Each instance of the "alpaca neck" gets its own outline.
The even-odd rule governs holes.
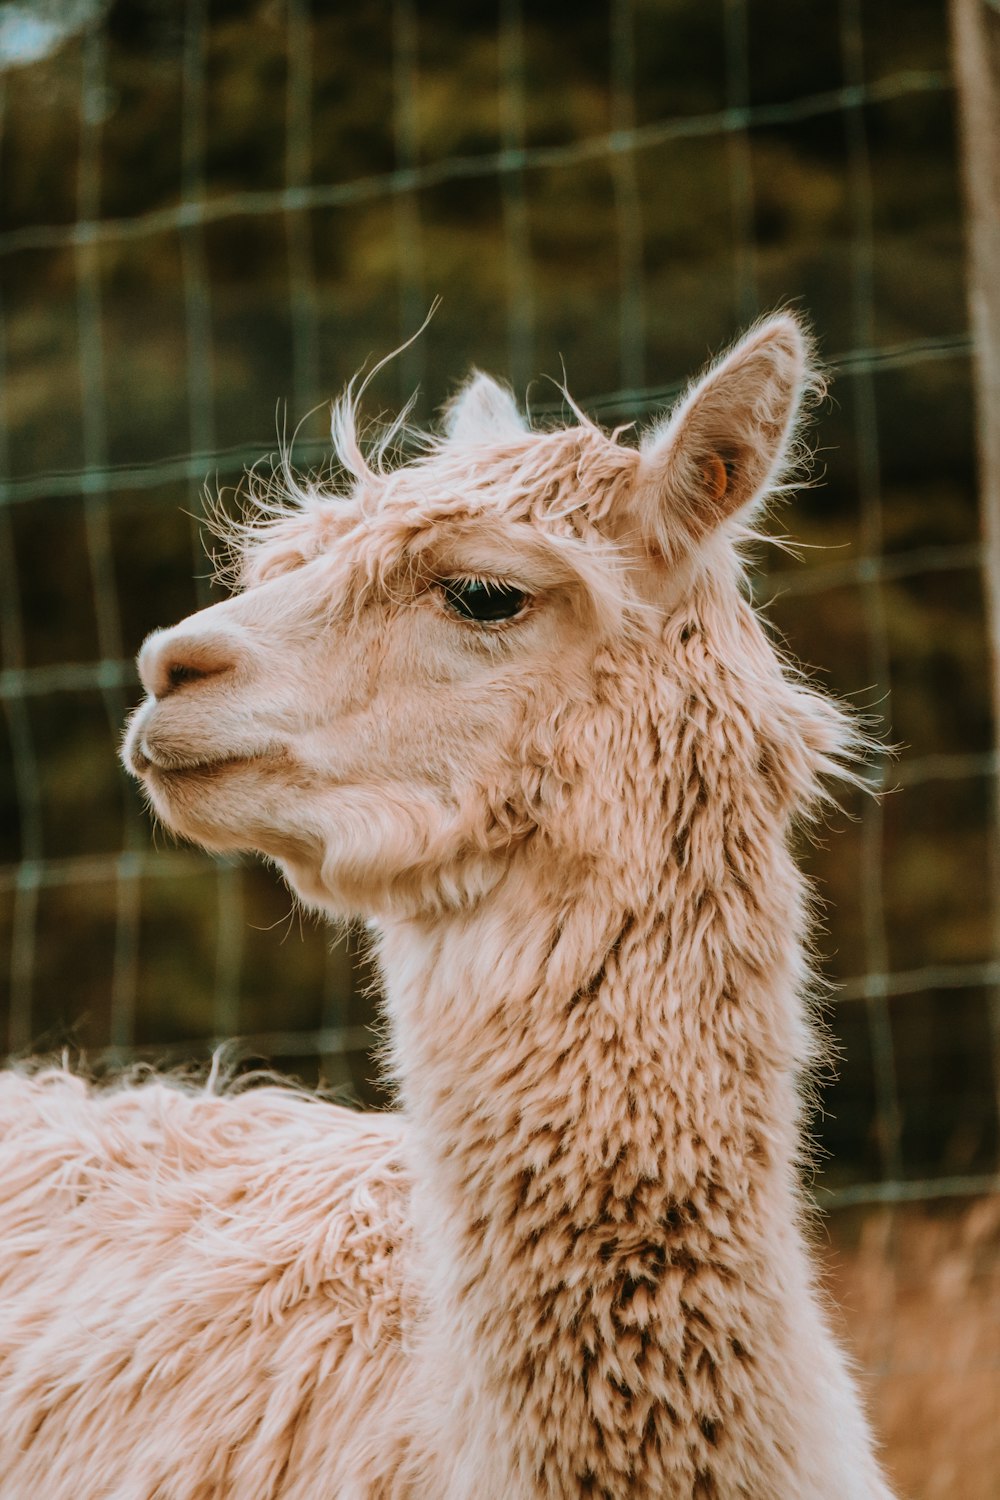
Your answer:
[[[744,1351],[767,1342],[754,1326],[758,1298],[776,1305],[784,1293],[774,1274],[775,1242],[795,1241],[792,1161],[796,1138],[794,1068],[801,1045],[795,982],[800,883],[777,833],[754,854],[763,897],[751,903],[740,868],[681,882],[669,871],[642,912],[597,879],[554,901],[552,868],[525,860],[479,910],[441,920],[388,924],[381,950],[402,1100],[411,1128],[415,1210],[427,1281],[435,1367],[452,1360],[448,1385],[465,1396],[466,1427],[482,1433],[490,1452],[507,1450],[514,1494],[585,1494],[591,1481],[613,1494],[653,1494],[659,1473],[683,1484],[709,1468],[730,1405],[720,1377],[723,1350],[745,1384]],[[740,1289],[723,1328],[712,1310],[733,1284]],[[680,1427],[676,1469],[663,1456]]]

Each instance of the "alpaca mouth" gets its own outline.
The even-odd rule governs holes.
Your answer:
[[[205,776],[240,765],[246,765],[258,758],[261,748],[244,745],[237,748],[200,743],[191,734],[183,738],[170,728],[165,735],[157,716],[150,712],[150,705],[144,705],[131,717],[120,756],[126,768],[137,779],[162,783],[190,776]]]
[[[223,752],[180,760],[161,756],[144,740],[138,739],[127,750],[127,760],[129,767],[135,775],[143,779],[160,781],[177,779],[188,776],[212,774],[222,770],[250,764],[253,757],[244,754]]]

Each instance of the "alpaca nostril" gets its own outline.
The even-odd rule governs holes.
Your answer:
[[[157,664],[155,672],[155,696],[162,698],[187,686],[229,671],[233,665],[233,656],[216,641],[205,642],[188,640],[176,642],[174,650],[167,651]]]
[[[175,664],[168,668],[167,677],[170,691],[173,691],[189,682],[212,675],[199,668],[182,664]]]
[[[228,672],[236,666],[239,654],[232,639],[223,634],[203,635],[165,631],[155,634],[145,643],[139,655],[138,664],[141,679],[148,693],[157,699],[161,699],[199,682]]]
[[[172,654],[157,662],[153,676],[153,695],[161,699],[193,683],[219,675],[229,669],[231,662],[213,655],[205,656],[202,652],[191,649],[177,655]]]

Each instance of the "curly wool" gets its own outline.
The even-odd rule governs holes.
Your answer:
[[[362,1472],[377,1441],[370,1418],[381,1411],[391,1427],[394,1394],[409,1379],[404,1333],[413,1320],[412,1291],[406,1274],[409,1180],[401,1158],[402,1120],[392,1116],[364,1116],[275,1086],[226,1095],[156,1079],[97,1091],[62,1069],[0,1074],[0,1306],[0,1492],[6,1497],[37,1495],[126,1500],[337,1495],[345,1463]],[[336,1443],[330,1444],[330,1412],[337,1412]]]

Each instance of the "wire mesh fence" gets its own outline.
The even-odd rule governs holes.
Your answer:
[[[829,1156],[818,1186],[822,1202],[894,1201],[981,1192],[995,1182],[998,1143],[997,886],[987,841],[1000,761],[992,718],[974,453],[974,403],[951,80],[943,5],[848,1],[795,17],[771,0],[603,0],[573,9],[508,1],[454,9],[426,0],[332,8],[286,3],[80,3],[26,38],[0,18],[2,221],[0,228],[0,680],[7,748],[0,875],[9,1051],[78,1044],[94,1059],[189,1058],[235,1036],[249,1053],[377,1102],[383,1096],[370,1055],[372,1008],[354,949],[300,923],[268,870],[155,843],[114,751],[137,681],[131,659],[144,634],[213,597],[200,537],[203,483],[235,485],[244,466],[272,448],[276,405],[305,420],[295,453],[303,465],[323,457],[323,403],[366,358],[399,344],[441,294],[441,312],[374,388],[388,406],[420,387],[426,417],[473,361],[509,379],[536,413],[556,409],[562,364],[576,398],[604,422],[643,421],[670,401],[685,376],[759,312],[793,298],[811,314],[836,385],[816,431],[823,478],[780,523],[804,544],[800,560],[765,556],[755,586],[795,654],[887,724],[902,753],[874,772],[885,797],[860,799],[805,858],[829,907],[819,945],[837,989],[829,1020],[843,1053],[817,1131]]]

